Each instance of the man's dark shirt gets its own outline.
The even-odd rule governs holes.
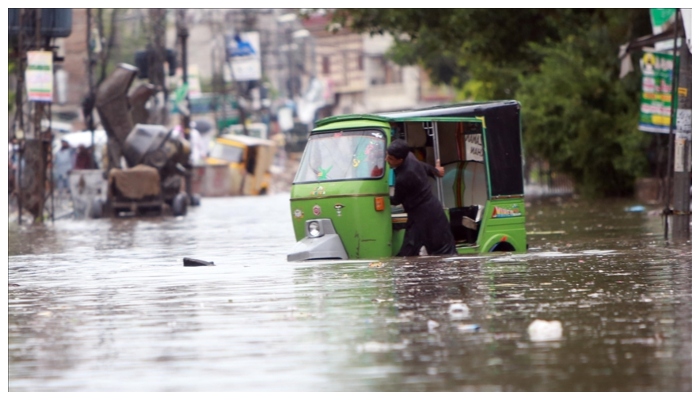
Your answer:
[[[418,255],[421,247],[425,246],[429,254],[457,254],[450,228],[450,224],[438,199],[432,194],[430,177],[438,177],[437,169],[416,159],[413,154],[409,153],[400,166],[394,169],[395,177],[394,195],[389,199],[392,205],[402,204],[407,214],[407,226],[402,247],[397,256],[413,256]]]
[[[437,169],[416,159],[412,153],[408,153],[402,164],[398,167],[394,169],[395,179],[394,195],[390,199],[392,205],[403,204],[404,210],[408,213],[415,211],[423,204],[429,201],[433,196],[431,189],[430,177],[438,177]]]

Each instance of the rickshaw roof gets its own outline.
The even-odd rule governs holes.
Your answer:
[[[501,100],[497,101],[473,102],[454,103],[441,105],[425,108],[412,110],[398,111],[377,114],[390,120],[401,120],[411,118],[450,117],[466,117],[485,114],[488,111],[493,111],[502,108],[509,108],[515,106],[519,106],[518,102],[514,100]]]
[[[472,102],[454,103],[441,105],[425,108],[373,114],[350,114],[328,117],[321,119],[316,122],[316,127],[326,125],[334,122],[363,119],[389,123],[390,122],[416,118],[463,117],[467,117],[483,115],[488,111],[492,111],[501,108],[519,107],[519,103],[514,100],[500,100],[496,101]]]
[[[271,146],[275,144],[272,140],[262,139],[254,137],[244,135],[230,134],[223,134],[215,139],[224,139],[232,141],[236,141],[248,146],[262,145]]]

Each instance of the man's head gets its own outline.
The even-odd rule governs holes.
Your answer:
[[[392,142],[387,149],[387,153],[386,160],[389,164],[391,168],[396,168],[400,166],[409,153],[410,149],[407,143],[404,140],[399,139],[392,141]]]

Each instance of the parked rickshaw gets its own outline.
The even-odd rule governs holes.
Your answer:
[[[229,165],[230,188],[229,195],[262,195],[268,193],[271,182],[271,175],[270,168],[273,162],[276,149],[273,141],[244,135],[224,134],[214,139],[211,144],[209,155],[206,160],[207,165]]]
[[[417,158],[433,165],[438,158],[445,169],[444,177],[435,179],[433,191],[442,203],[449,220],[459,255],[502,251],[523,252],[527,251],[520,115],[520,104],[513,100],[488,102],[457,104],[409,111],[366,115],[348,115],[329,117],[318,121],[311,132],[291,189],[290,205],[295,237],[298,242],[288,255],[288,261],[320,259],[376,259],[395,256],[401,248],[407,217],[401,208],[391,206],[389,196],[393,189],[393,174],[385,160],[386,147],[396,138],[405,139]]]

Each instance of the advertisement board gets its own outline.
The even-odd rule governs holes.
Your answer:
[[[673,72],[674,64],[672,55],[663,53],[648,52],[643,55],[641,60],[642,78],[642,88],[640,120],[638,128],[642,131],[654,133],[664,133],[668,134],[671,121],[672,98],[673,82]]]
[[[25,76],[28,100],[39,102],[52,102],[53,98],[53,68],[52,64],[53,58],[53,53],[49,51],[27,51],[27,64]]]
[[[252,32],[243,32],[227,39],[227,57],[233,73],[233,79],[236,81],[244,81],[261,80],[261,72],[260,41],[259,32]]]

